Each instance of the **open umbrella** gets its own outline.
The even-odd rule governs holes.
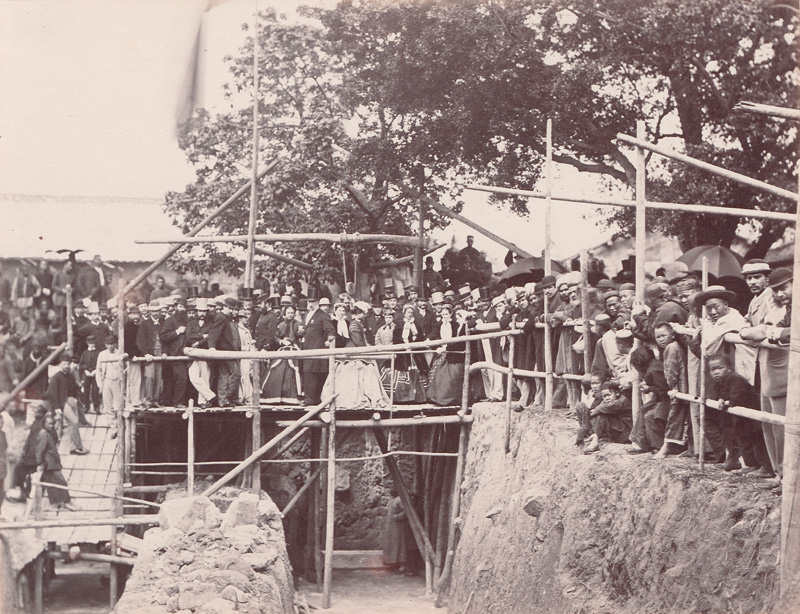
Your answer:
[[[702,261],[703,257],[708,257],[708,272],[718,277],[726,276],[741,277],[741,272],[742,258],[737,254],[728,248],[720,246],[710,245],[702,245],[689,250],[676,260],[684,263],[688,266],[689,270],[698,271],[702,270]]]
[[[544,259],[541,257],[532,257],[524,258],[516,261],[505,271],[499,276],[499,281],[513,281],[517,283],[537,282],[541,280],[544,275]],[[566,273],[567,269],[560,263],[551,259],[551,269],[554,274],[559,274]]]

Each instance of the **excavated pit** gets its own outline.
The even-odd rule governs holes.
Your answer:
[[[774,612],[779,593],[780,497],[764,487],[763,481],[724,473],[720,465],[708,465],[702,475],[695,461],[673,457],[660,461],[646,455],[627,456],[623,444],[603,444],[599,452],[586,456],[575,445],[576,421],[565,417],[566,411],[513,413],[509,453],[504,453],[505,413],[499,404],[476,404],[462,488],[461,530],[448,606],[450,612],[588,613],[671,613]]]

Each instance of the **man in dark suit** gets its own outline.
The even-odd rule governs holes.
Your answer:
[[[303,321],[302,344],[304,350],[315,349],[323,349],[327,347],[329,339],[335,339],[336,332],[329,315],[323,311],[319,309],[319,294],[315,288],[310,288],[307,301],[308,311]],[[301,361],[301,370],[303,386],[306,402],[311,405],[317,405],[321,403],[321,394],[328,371],[328,358],[306,359]]]
[[[234,314],[241,307],[241,303],[233,297],[228,296],[222,301],[221,312],[215,317],[207,338],[209,350],[234,351],[241,351],[241,343],[238,333],[238,329]],[[218,365],[217,394],[219,406],[223,407],[243,404],[239,399],[239,389],[241,377],[241,366],[239,360],[220,360]]]
[[[264,300],[261,305],[261,312],[255,327],[255,346],[257,350],[273,350],[277,349],[277,342],[276,337],[277,327],[281,320],[280,313],[277,309],[273,309],[273,304],[278,305],[281,297],[273,297],[270,299]]]
[[[187,321],[186,300],[179,296],[175,303],[175,312],[164,320],[158,333],[162,344],[162,351],[169,356],[183,356],[183,349],[186,345],[186,327]],[[189,379],[187,361],[173,361],[166,363],[172,374],[172,405],[177,408],[182,408],[186,406],[187,394]]]

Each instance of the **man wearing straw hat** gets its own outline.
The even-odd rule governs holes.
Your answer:
[[[303,320],[303,326],[302,341],[304,350],[313,349],[325,349],[329,338],[335,337],[336,331],[329,315],[319,308],[319,292],[314,288],[310,288],[307,302],[308,310]],[[317,358],[315,359],[302,359],[301,364],[302,383],[306,402],[311,405],[318,405],[321,401],[321,394],[328,372],[328,358]]]
[[[226,296],[223,300],[221,306],[221,313],[216,316],[206,339],[210,350],[233,351],[240,351],[241,347],[235,313],[242,304],[232,296]],[[219,406],[223,407],[241,405],[239,398],[239,390],[241,377],[240,360],[220,360],[218,367],[217,393]]]

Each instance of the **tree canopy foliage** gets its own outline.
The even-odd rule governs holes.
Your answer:
[[[478,180],[511,187],[534,188],[543,171],[546,119],[553,119],[555,161],[602,177],[608,187],[634,186],[633,152],[615,139],[617,132],[635,134],[636,120],[645,121],[649,140],[792,190],[798,132],[790,123],[731,110],[741,100],[792,107],[797,98],[796,10],[767,0],[659,0],[650,4],[620,0],[493,0],[410,1],[345,0],[332,9],[305,9],[306,20],[293,24],[264,13],[259,34],[261,139],[263,159],[281,157],[280,169],[261,185],[259,231],[412,233],[417,204],[396,187],[404,182],[433,195],[457,194],[456,180]],[[201,109],[190,123],[180,144],[197,168],[197,181],[180,194],[169,194],[166,205],[177,221],[187,227],[241,184],[250,160],[252,117],[248,107],[212,117]],[[648,162],[648,197],[655,200],[789,211],[791,203],[653,156]],[[730,245],[741,219],[653,211],[647,215],[650,228],[679,237],[685,247],[708,243]],[[313,263],[318,273],[332,277],[341,267],[341,255],[329,246],[295,244],[280,248],[290,255]],[[228,91],[233,100],[252,87],[252,38],[239,57],[230,59],[233,79]],[[784,230],[781,223],[767,222],[754,226],[758,237],[750,255],[761,255]],[[218,224],[222,232],[239,232],[246,227],[247,206],[244,202]],[[363,262],[406,253],[382,246],[358,249]],[[208,247],[211,260],[183,266],[237,266]],[[633,223],[630,211],[620,210],[611,217],[625,233]],[[524,199],[506,199],[512,210],[527,212]],[[444,223],[436,215],[429,215],[428,228]]]

